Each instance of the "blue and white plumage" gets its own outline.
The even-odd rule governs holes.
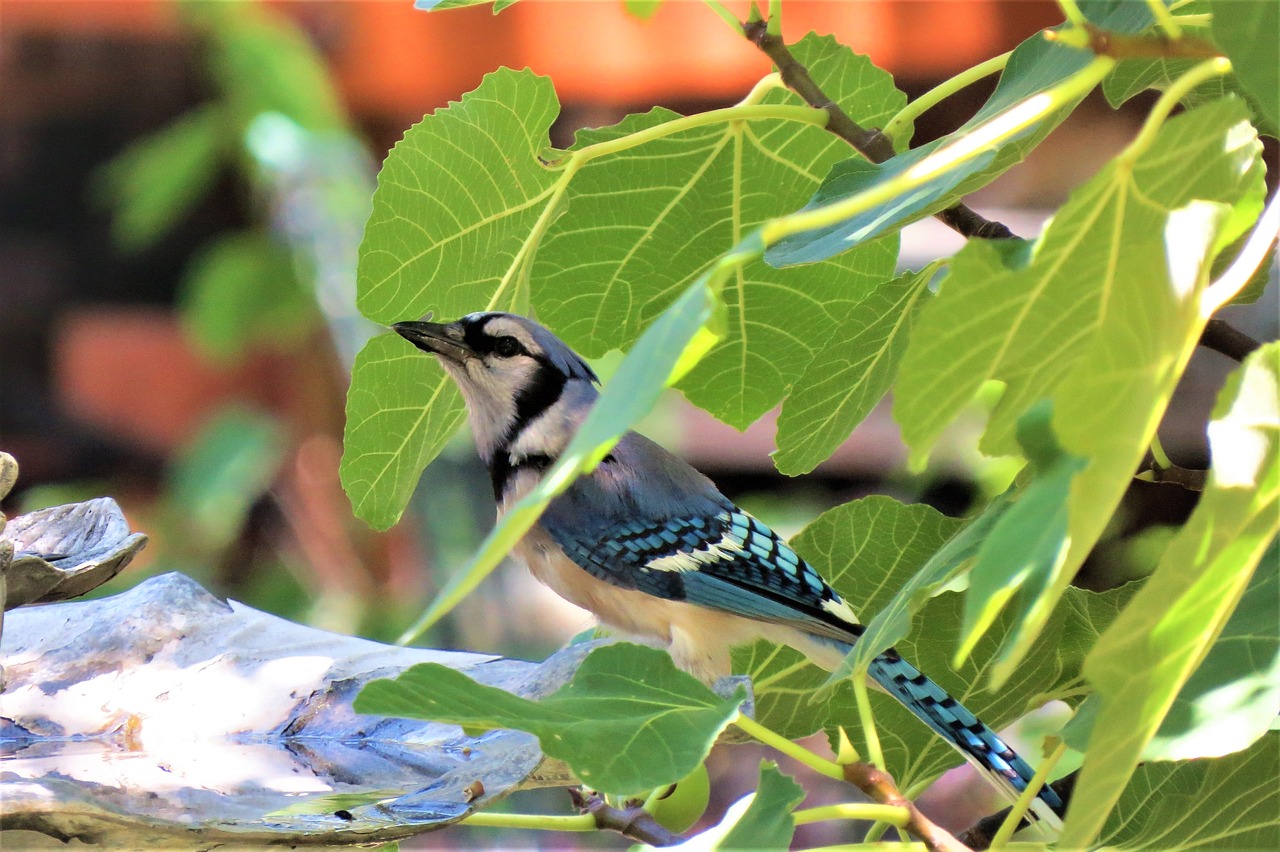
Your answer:
[[[797,648],[824,669],[837,667],[863,630],[850,606],[773,531],[726,499],[706,477],[644,437],[628,432],[593,473],[580,478],[558,497],[513,552],[541,582],[615,629],[665,645],[679,666],[707,681],[729,673],[730,648],[762,637]],[[525,318],[505,313],[478,313],[451,323],[401,322],[393,328],[420,349],[435,355],[461,388],[478,451],[488,466],[500,514],[527,493],[565,448],[598,395],[595,374],[581,358],[543,326]],[[987,726],[891,649],[872,662],[870,676],[1011,796],[1025,788],[1034,771]],[[1064,805],[1052,789],[1044,787],[1033,806],[1039,816],[1056,823]]]

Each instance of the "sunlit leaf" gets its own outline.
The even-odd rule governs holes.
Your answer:
[[[770,119],[719,123],[667,136],[626,151],[590,161],[575,175],[567,194],[568,208],[551,227],[533,266],[533,300],[540,317],[577,349],[592,357],[626,345],[715,259],[767,219],[793,211],[811,194],[833,163],[848,155],[848,145],[820,127],[795,121]],[[873,287],[893,274],[898,245],[891,239],[828,263],[784,272],[757,261],[743,266],[726,283],[727,335],[680,386],[691,400],[737,428],[744,428],[778,402],[831,337],[842,315],[872,294]],[[793,47],[830,98],[871,127],[883,123],[906,102],[889,75],[828,36],[808,35]],[[608,128],[579,132],[575,151],[676,119],[668,110],[657,109]],[[798,97],[782,88],[764,95],[761,104],[803,104]]]
[[[1088,90],[1065,93],[1054,103],[1044,97],[1044,93],[1080,74],[1085,82],[1092,57],[1090,53],[1047,40],[1038,32],[1014,50],[989,101],[966,124],[952,134],[902,153],[879,165],[854,157],[836,165],[806,206],[808,210],[851,197],[923,167],[921,163],[945,150],[956,152],[926,182],[909,193],[903,193],[832,226],[810,230],[786,239],[765,253],[769,263],[778,266],[816,262],[834,256],[947,207],[987,183],[1025,157],[1074,108]],[[1111,30],[1129,32],[1140,30],[1150,21],[1149,13],[1140,3],[1109,4],[1091,3],[1094,23]],[[969,151],[975,140],[974,130],[985,125],[994,140],[975,149],[969,158],[958,157],[961,150]]]
[[[721,698],[691,676],[677,670],[664,651],[620,642],[592,651],[567,685],[546,698],[534,702],[497,688],[481,685],[458,671],[432,663],[414,666],[392,680],[376,680],[367,685],[353,704],[357,712],[450,722],[473,728],[514,728],[536,734],[546,755],[563,760],[584,783],[601,792],[633,794],[681,779],[704,761],[718,735],[732,721],[746,695],[741,686],[730,698]]]
[[[1019,602],[1013,606],[1016,619],[1022,619],[1031,604],[1039,598],[1051,581],[1068,545],[1068,501],[1073,478],[1084,466],[1084,460],[1063,452],[1055,440],[1049,421],[1050,409],[1046,404],[1032,409],[1019,423],[1019,441],[1032,466],[1032,480],[1019,494],[1015,503],[998,518],[983,542],[969,574],[962,641],[956,653],[957,662],[963,660],[982,634],[1016,594]]]
[[[1280,565],[1280,539],[1276,539],[1258,563],[1264,568],[1256,572],[1244,595],[1205,658],[1183,686],[1155,736],[1144,751],[1143,760],[1170,759],[1177,760],[1216,756],[1244,749],[1269,729],[1280,714],[1280,589],[1280,572],[1268,569]]]
[[[503,70],[487,75],[479,88],[413,126],[385,160],[360,252],[358,302],[363,314],[382,323],[417,319],[433,308],[446,322],[486,306],[511,304],[517,260],[547,200],[547,191],[556,177],[537,160],[558,107],[550,81],[530,73]],[[357,515],[376,527],[385,529],[397,521],[422,471],[461,421],[461,403],[457,392],[434,361],[402,341],[386,337],[371,340],[357,358],[348,399],[341,478]]]
[[[1192,516],[1171,543],[1157,569],[1130,606],[1105,633],[1085,664],[1085,672],[1101,699],[1089,742],[1089,753],[1106,754],[1107,760],[1086,762],[1076,787],[1063,839],[1064,845],[1086,845],[1100,830],[1147,745],[1158,730],[1175,699],[1227,623],[1266,548],[1280,530],[1280,344],[1271,343],[1256,352],[1231,376],[1220,395],[1209,432],[1213,464],[1207,486]]]

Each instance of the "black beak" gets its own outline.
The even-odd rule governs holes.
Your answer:
[[[394,323],[392,328],[416,347],[426,352],[439,355],[457,363],[461,363],[475,354],[462,338],[461,330],[455,325],[421,321],[408,321]]]

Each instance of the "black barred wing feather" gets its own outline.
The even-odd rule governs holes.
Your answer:
[[[708,515],[677,516],[658,522],[641,520],[621,523],[604,532],[573,529],[543,520],[548,533],[573,561],[594,576],[612,584],[669,599],[722,610],[768,622],[793,625],[813,633],[851,642],[862,631],[849,607],[820,576],[766,525],[735,507]]]

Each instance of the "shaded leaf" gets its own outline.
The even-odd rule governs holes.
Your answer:
[[[1213,464],[1205,491],[1190,518],[1171,543],[1157,569],[1130,606],[1106,632],[1086,662],[1085,671],[1100,699],[1089,742],[1089,753],[1108,755],[1106,761],[1086,763],[1077,783],[1062,842],[1067,845],[1088,843],[1098,833],[1151,739],[1155,735],[1181,689],[1227,623],[1264,551],[1280,530],[1280,344],[1271,343],[1254,353],[1231,375],[1219,398],[1209,430]]]
[[[979,549],[977,557],[969,573],[962,640],[956,654],[956,661],[962,661],[996,616],[1016,594],[1019,602],[1011,608],[1019,621],[1049,585],[1061,560],[1067,555],[1068,503],[1072,481],[1085,464],[1084,460],[1063,452],[1056,442],[1050,424],[1051,408],[1042,404],[1028,412],[1019,423],[1019,441],[1034,470],[1034,478],[1018,495],[1016,500],[995,522]]]
[[[720,698],[694,678],[676,669],[665,651],[624,643],[600,647],[588,656],[569,683],[551,695],[536,702],[476,682],[456,671],[433,663],[414,666],[393,680],[378,680],[368,684],[354,702],[357,712],[446,721],[475,728],[515,728],[536,734],[546,755],[565,761],[583,782],[601,792],[631,794],[676,781],[702,764],[720,732],[735,718],[746,694],[740,686],[730,698]]]
[[[272,486],[283,460],[287,445],[282,426],[269,415],[233,406],[217,413],[193,438],[174,462],[168,477],[165,509],[171,520],[180,526],[183,544],[202,550],[215,550],[228,546],[239,532],[252,505]]]
[[[962,594],[949,592],[934,597],[921,610],[910,635],[895,645],[898,651],[997,732],[1049,701],[1077,697],[1081,691],[1080,666],[1101,633],[1117,616],[1136,591],[1135,584],[1102,593],[1069,588],[1024,662],[997,690],[989,685],[1001,645],[1018,626],[1017,618],[1007,609],[995,618],[990,628],[976,643],[963,665],[952,668],[953,654],[960,641],[964,602]],[[888,696],[872,692],[872,707],[887,766],[901,787],[911,787],[930,780],[964,761],[952,745],[934,734],[908,710]],[[856,707],[844,703],[828,720],[828,738],[835,742],[835,725],[842,725],[856,744],[862,734]],[[1022,754],[1034,766],[1040,762],[1037,743]]]
[[[805,797],[806,791],[789,776],[782,774],[772,761],[761,761],[758,786],[747,809],[714,848],[733,850],[749,848],[771,849],[784,849],[790,846],[795,829],[794,809]]]
[[[340,130],[346,123],[344,112],[321,55],[298,27],[281,17],[279,12],[261,3],[182,3],[178,10],[194,28],[208,33],[209,61],[218,84],[235,114],[237,132],[242,132],[254,118],[263,113],[280,113],[310,131]]]
[[[1280,6],[1272,2],[1217,2],[1211,25],[1212,36],[1231,60],[1234,74],[1259,111],[1263,130],[1274,137],[1280,124]]]
[[[1163,91],[1203,59],[1134,58],[1122,60],[1103,82],[1103,91],[1109,103],[1117,108],[1139,93],[1151,89]],[[1251,96],[1241,88],[1236,77],[1232,75],[1209,80],[1191,90],[1180,102],[1188,109],[1208,102],[1221,99],[1231,94],[1239,95],[1249,101],[1255,114],[1255,124],[1261,132],[1275,136],[1274,126],[1260,116]]]
[[[846,677],[856,670],[864,670],[874,658],[908,635],[915,616],[940,589],[954,581],[977,553],[982,543],[1011,504],[1012,489],[991,502],[981,514],[965,523],[946,518],[941,531],[946,541],[935,549],[919,570],[886,580],[889,597],[868,622],[867,627],[852,653],[834,674],[832,680]]]
[[[838,323],[825,348],[819,350],[786,398],[778,422],[774,460],[779,471],[790,476],[808,472],[832,454],[860,422],[864,420],[892,385],[913,321],[930,296],[926,285],[938,267],[934,263],[917,272],[910,272],[879,285]]]
[[[1149,763],[1139,767],[1117,803],[1100,836],[1100,843],[1109,848],[1144,850],[1224,849],[1261,850],[1280,848],[1280,785],[1276,785],[1275,770],[1280,761],[1280,733],[1271,732],[1246,751],[1215,760],[1198,760],[1176,763]]]

